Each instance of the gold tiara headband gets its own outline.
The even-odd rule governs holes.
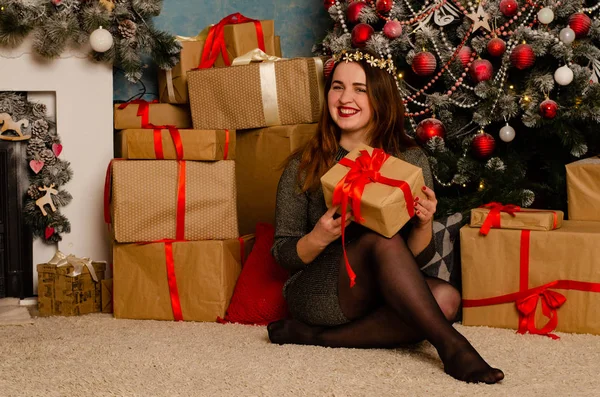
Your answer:
[[[332,56],[334,62],[337,63],[341,61],[345,63],[365,60],[368,65],[381,69],[385,69],[389,73],[396,79],[397,79],[396,69],[392,59],[391,58],[385,59],[381,58],[377,58],[367,53],[363,53],[360,51],[347,52],[346,50]]]

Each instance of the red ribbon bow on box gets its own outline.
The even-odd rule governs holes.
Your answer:
[[[119,105],[117,109],[124,109],[128,106],[134,104],[140,105],[138,107],[137,116],[142,118],[141,124],[142,128],[148,128],[147,126],[149,123],[149,104],[159,103],[157,99],[149,102],[145,100],[141,99],[136,99]]]
[[[501,228],[501,220],[500,213],[503,212],[509,213],[510,215],[514,217],[516,212],[520,212],[521,208],[518,206],[510,204],[504,205],[498,202],[490,202],[479,207],[482,208],[486,208],[490,210],[483,224],[480,229],[480,234],[484,235],[488,234],[491,228]]]
[[[381,175],[379,171],[384,163],[391,156],[380,149],[373,149],[372,155],[366,150],[361,150],[358,158],[354,161],[347,158],[342,158],[339,162],[339,164],[350,168],[347,174],[339,181],[334,190],[332,201],[333,206],[341,205],[341,232],[344,258],[346,269],[350,279],[350,285],[352,288],[355,284],[356,275],[349,264],[345,246],[345,226],[348,203],[350,201],[354,218],[358,223],[363,223],[360,206],[363,193],[366,185],[370,183],[380,183],[400,188],[403,192],[410,218],[414,215],[414,202],[410,186],[404,181],[392,179]]]
[[[523,298],[517,300],[516,303],[517,308],[520,313],[520,319],[518,332],[522,334],[528,332],[532,334],[545,335],[554,339],[558,339],[557,335],[550,333],[555,329],[558,324],[558,320],[557,309],[563,305],[566,301],[566,297],[558,292],[547,289],[547,286],[543,289]],[[542,328],[535,327],[535,317],[538,301],[541,301],[543,314],[549,319],[548,323]]]
[[[214,63],[218,57],[219,54],[222,54],[224,62],[227,66],[231,65],[227,52],[224,36],[224,27],[227,25],[253,22],[256,30],[258,45],[262,51],[266,51],[262,26],[259,20],[251,19],[246,17],[239,13],[234,13],[224,18],[217,24],[210,28],[204,47],[199,68],[200,69],[209,68],[213,67]]]

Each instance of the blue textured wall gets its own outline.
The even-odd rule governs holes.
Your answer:
[[[281,37],[282,52],[284,57],[312,56],[311,49],[314,43],[323,38],[326,30],[331,26],[331,20],[324,9],[322,0],[223,0],[219,1],[199,0],[165,0],[162,11],[160,16],[154,19],[155,27],[173,34],[188,36],[195,36],[206,26],[217,22],[227,15],[237,12],[241,13],[247,17],[257,19],[273,19],[275,23],[275,33]],[[129,83],[122,74],[117,72],[114,77],[114,100],[126,100],[141,92],[142,85]],[[156,69],[149,59],[142,81],[146,88],[146,93],[145,99],[155,99],[157,94]]]

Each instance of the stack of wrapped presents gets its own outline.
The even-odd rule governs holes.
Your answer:
[[[274,223],[276,188],[282,171],[280,167],[289,154],[314,134],[322,106],[323,60],[319,58],[282,59],[273,20],[252,20],[234,13],[195,37],[179,37],[182,47],[179,64],[169,71],[159,71],[159,101],[151,102],[140,100],[115,105],[116,152],[107,175],[106,212],[114,240],[113,252],[114,314],[117,318],[172,320],[213,321],[224,316],[237,280],[257,222]]]
[[[472,210],[470,224],[462,228],[460,233],[463,297],[463,324],[517,329],[519,333],[539,334],[557,338],[553,331],[600,334],[600,313],[597,309],[600,304],[600,156],[571,163],[566,166],[568,205],[568,220],[564,220],[562,211],[523,209],[516,206],[493,203]]]

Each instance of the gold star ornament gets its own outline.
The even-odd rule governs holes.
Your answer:
[[[477,31],[481,27],[491,33],[491,29],[489,23],[490,16],[483,8],[480,2],[477,11],[467,15],[467,17],[474,21],[473,28],[473,32]]]

